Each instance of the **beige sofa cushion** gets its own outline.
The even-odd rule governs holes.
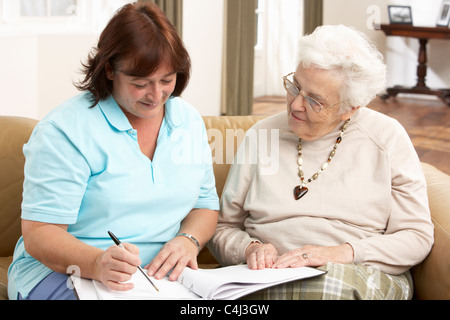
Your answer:
[[[1,148],[0,157],[0,205],[0,257],[12,255],[15,245],[21,234],[20,227],[21,206],[22,198],[24,157],[22,149],[23,145],[27,142],[37,121],[25,118],[15,117],[8,117],[2,116],[0,119],[0,126],[1,130],[0,137],[0,144]]]
[[[427,182],[429,201],[432,219],[435,228],[434,233],[435,241],[431,252],[427,258],[419,265],[413,268],[413,272],[415,287],[416,299],[450,300],[450,197],[450,176],[445,174],[429,164],[423,163],[422,164]]]
[[[216,182],[216,186],[217,192],[220,198],[225,183],[231,162],[229,163],[226,161],[227,155],[233,159],[238,147],[242,141],[243,134],[257,122],[266,117],[262,116],[222,116],[218,117],[214,116],[204,116],[203,118],[208,135],[210,145],[212,149],[213,157],[216,160],[214,164],[214,171]]]
[[[8,257],[0,257],[0,300],[6,300],[8,299],[7,288],[7,271],[12,261],[12,256]]]

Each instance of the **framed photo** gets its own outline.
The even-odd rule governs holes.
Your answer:
[[[441,9],[439,10],[439,14],[436,25],[441,27],[445,27],[449,26],[450,18],[450,0],[446,0],[442,2]]]
[[[411,6],[396,6],[390,5],[389,7],[388,5],[389,19],[391,24],[405,24],[412,25],[413,23]]]

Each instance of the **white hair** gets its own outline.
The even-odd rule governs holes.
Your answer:
[[[342,112],[347,111],[353,107],[365,107],[380,93],[386,89],[386,78],[387,70],[383,56],[365,34],[343,25],[336,26],[323,26],[319,27],[311,34],[302,37],[299,42],[299,64],[306,68],[314,67],[327,70],[334,72],[342,77],[342,83],[340,93],[341,101],[345,101],[341,107]]]

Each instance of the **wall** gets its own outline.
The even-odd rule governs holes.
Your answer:
[[[40,34],[21,33],[7,36],[0,36],[0,73],[0,114],[30,117],[40,119],[52,109],[69,97],[77,93],[72,83],[80,78],[79,70],[81,66],[80,61],[86,58],[90,49],[96,41],[97,36],[92,34],[78,34],[69,36],[61,34]]]
[[[183,17],[183,39],[192,61],[192,74],[190,82],[182,97],[196,108],[203,115],[220,115],[222,72],[223,26],[224,0],[184,0]]]
[[[368,25],[377,20],[382,23],[389,23],[387,5],[408,5],[412,7],[414,26],[435,26],[436,20],[440,6],[442,0],[358,0],[324,0],[324,24],[344,24],[352,26],[366,33],[376,44],[385,57],[388,67],[388,86],[399,85],[414,86],[417,78],[416,73],[419,45],[416,39],[397,37],[386,37],[382,31],[370,29]],[[448,61],[450,49],[450,41],[442,40],[430,40],[428,47],[428,64],[427,85],[433,88],[450,87],[450,65]]]
[[[38,37],[37,50],[37,59],[39,68],[37,71],[37,88],[38,94],[37,98],[38,106],[38,117],[40,118],[45,115],[53,108],[73,95],[80,92],[73,86],[73,82],[77,82],[83,78],[80,71],[81,67],[81,61],[85,61],[92,47],[96,46],[97,40],[97,35],[93,34],[74,34],[69,37],[62,35],[42,35]]]
[[[72,83],[80,79],[81,61],[85,60],[92,47],[96,45],[99,32],[83,32],[71,31],[67,33],[57,30],[38,32],[34,30],[19,30],[0,24],[0,115],[22,116],[40,119],[66,99],[78,93]],[[219,115],[222,59],[223,9],[223,0],[184,0],[184,28],[183,37],[187,48],[190,52],[193,66],[191,82],[182,97],[192,104],[204,115]],[[114,12],[115,8],[111,8],[109,17]]]
[[[37,42],[36,38],[27,36],[19,36],[11,37],[0,37],[0,96],[1,100],[0,105],[0,115],[19,115],[28,116],[33,118],[37,117],[36,103],[38,94],[37,85]],[[14,49],[19,47],[20,50]]]

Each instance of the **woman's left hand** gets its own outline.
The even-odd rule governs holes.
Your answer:
[[[280,256],[274,264],[273,268],[294,268],[307,266],[312,267],[319,267],[324,265],[329,262],[348,264],[353,262],[353,248],[348,244],[346,243],[339,246],[330,247],[314,246],[308,245],[288,252]]]
[[[169,271],[173,269],[170,275],[169,280],[175,281],[186,266],[187,266],[193,269],[198,269],[197,258],[198,252],[198,248],[191,240],[184,237],[175,237],[164,245],[158,254],[145,268],[148,268],[148,274],[155,277],[157,279],[162,279]]]

